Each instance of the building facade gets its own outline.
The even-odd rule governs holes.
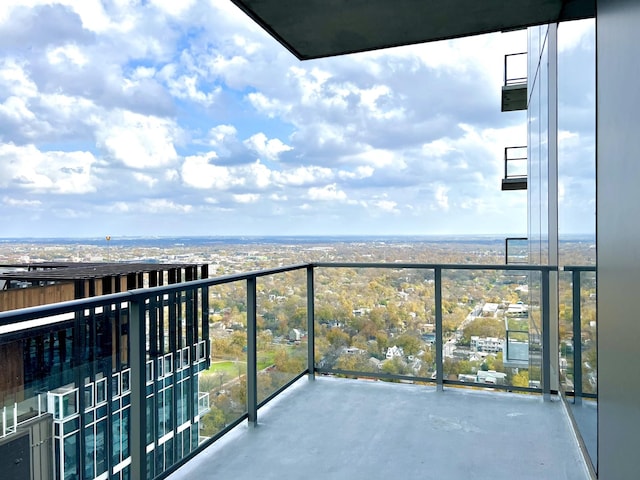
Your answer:
[[[0,353],[4,367],[0,372],[3,411],[0,435],[0,457],[10,458],[24,437],[29,438],[34,449],[23,454],[32,461],[23,464],[40,473],[31,477],[27,470],[16,472],[16,478],[59,479],[129,479],[131,459],[129,440],[131,429],[131,373],[130,312],[125,304],[92,308],[80,314],[64,316],[53,325],[49,322],[16,331],[14,335],[3,332]],[[208,411],[208,397],[199,392],[199,373],[208,366],[208,323],[208,309],[201,308],[206,299],[170,294],[148,308],[149,331],[146,374],[147,440],[147,469],[152,477],[161,473],[195,449],[199,442],[199,423],[201,415]],[[67,285],[67,295],[85,296],[84,285],[100,286],[102,295],[114,285],[120,291],[152,285],[173,284],[207,274],[207,268],[194,265],[95,265],[93,277],[87,278],[83,270],[87,265],[66,264],[33,270],[21,268],[3,275],[8,283],[19,283],[22,288],[0,291],[0,303],[14,303],[16,298],[36,300],[43,281],[51,288],[56,282]]]

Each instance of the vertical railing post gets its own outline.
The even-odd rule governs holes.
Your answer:
[[[505,55],[504,58],[504,86],[508,85],[507,84],[507,60],[509,55]]]
[[[507,164],[508,160],[507,161],[508,155],[508,147],[505,147],[504,152],[504,168],[505,172],[504,177],[506,180],[508,177],[508,168]]]
[[[256,277],[251,277],[247,279],[247,379],[246,383],[247,393],[247,403],[248,421],[257,427],[257,406],[258,402],[257,397],[257,292],[257,281]]]
[[[435,277],[435,304],[436,316],[435,320],[436,324],[435,340],[436,350],[436,382],[438,391],[443,391],[443,379],[444,375],[443,368],[443,334],[442,301],[442,271],[441,267],[435,267],[434,271]]]
[[[509,237],[505,238],[505,265],[508,264],[509,264],[509,254],[508,249],[509,249],[508,245],[509,241]]]
[[[541,320],[542,334],[542,385],[543,397],[545,401],[551,401],[551,370],[550,327],[550,271],[544,268],[541,272],[541,310],[542,316]]]
[[[581,331],[581,272],[578,270],[572,270],[572,299],[573,303],[572,314],[573,340],[573,371],[574,393],[574,403],[579,406],[582,402],[582,354]]]
[[[130,317],[129,321],[131,381],[131,418],[136,420],[130,423],[130,435],[129,442],[131,454],[131,478],[143,480],[147,478],[146,447],[147,414],[146,409],[146,334],[145,330],[146,322],[144,299],[136,296],[129,304]]]
[[[307,266],[307,319],[308,365],[308,375],[311,380],[315,379],[315,313],[314,315],[315,307],[314,270],[314,266]]]

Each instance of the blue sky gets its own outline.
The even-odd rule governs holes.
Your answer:
[[[524,32],[488,35],[300,63],[227,0],[2,0],[0,14],[0,237],[185,235],[368,234],[526,234],[526,192],[500,192],[503,147],[526,142],[526,118],[523,112],[500,113],[503,54],[527,50]],[[560,25],[560,157],[561,232],[592,233],[594,212],[594,50],[593,21]]]

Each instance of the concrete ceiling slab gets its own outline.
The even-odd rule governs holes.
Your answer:
[[[231,0],[298,58],[303,60],[460,37],[478,34],[522,28],[534,25],[594,17],[595,13],[595,0]]]

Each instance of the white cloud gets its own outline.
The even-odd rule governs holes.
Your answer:
[[[250,103],[260,112],[264,113],[270,118],[287,113],[291,109],[278,100],[270,99],[264,94],[260,92],[252,92],[246,96]]]
[[[382,211],[393,213],[399,213],[399,209],[396,207],[398,206],[397,202],[390,200],[376,200],[370,203]]]
[[[281,153],[292,150],[293,148],[285,144],[277,138],[272,139],[268,139],[264,133],[260,132],[252,136],[244,142],[246,146],[254,151],[263,158],[276,161]]]
[[[201,104],[205,106],[210,106],[215,103],[222,90],[220,86],[211,87],[208,92],[199,86],[200,78],[196,73],[190,74],[185,74],[177,75],[175,66],[168,66],[163,69],[161,75],[165,80],[172,96],[181,99],[189,100],[195,103]]]
[[[258,160],[247,167],[242,167],[240,170],[240,174],[245,173],[244,177],[252,182],[258,188],[262,189],[267,188],[271,183],[272,171]]]
[[[181,171],[181,176],[186,185],[199,189],[208,189],[225,190],[233,186],[243,182],[233,178],[228,168],[212,164],[211,161],[215,159],[215,154],[208,156],[192,156],[185,158]]]
[[[331,169],[317,166],[302,166],[280,172],[273,172],[274,175],[278,184],[284,186],[300,186],[312,184],[320,182],[325,182],[331,180],[334,175]]]
[[[133,178],[140,183],[145,184],[147,187],[152,188],[158,181],[159,180],[149,175],[138,172],[134,172],[133,174]]]
[[[396,169],[401,170],[405,168],[406,164],[403,158],[396,152],[384,149],[365,148],[359,154],[346,157],[349,163],[359,163],[364,164],[370,168],[374,167],[377,168],[392,166]],[[362,172],[370,171],[365,168]]]
[[[98,145],[105,150],[107,154],[129,167],[139,169],[163,167],[175,163],[178,158],[174,145],[178,135],[178,128],[174,121],[152,116],[143,115],[124,110],[120,110],[104,116],[96,116],[92,119],[96,126],[96,136]]]
[[[64,46],[58,47],[51,49],[47,52],[47,57],[50,63],[53,65],[67,64],[76,67],[81,67],[87,64],[88,60],[84,53],[80,49],[77,45],[66,45]]]
[[[313,187],[309,188],[308,192],[308,196],[310,200],[319,201],[343,201],[347,200],[347,196],[345,192],[338,189],[336,184],[331,184],[323,187]]]
[[[174,0],[150,0],[150,3],[168,14],[172,16],[176,16],[178,17],[186,13],[189,9],[193,7],[197,0],[182,0],[178,2]]]
[[[231,197],[233,198],[235,202],[245,204],[253,203],[257,202],[260,198],[260,194],[252,194],[248,193],[246,194],[235,194]]]
[[[174,213],[188,213],[192,211],[193,207],[187,204],[180,204],[168,199],[144,199],[140,206],[140,210],[147,213],[151,213],[155,214],[160,213],[165,213],[169,214]]]
[[[34,192],[61,194],[84,194],[96,191],[96,179],[92,167],[96,160],[90,152],[62,152],[58,151],[42,152],[32,145],[28,145],[23,147],[10,144],[0,144],[0,186],[4,188],[16,187]]]
[[[0,92],[0,99],[3,94],[8,96],[15,95],[24,98],[30,98],[38,95],[38,87],[30,77],[29,73],[25,69],[25,64],[11,58],[2,58],[0,61],[0,86],[2,89]]]
[[[12,197],[5,196],[2,203],[10,207],[29,208],[36,207],[40,207],[42,204],[42,202],[38,200],[34,200],[11,198]]]
[[[449,188],[443,185],[438,185],[435,190],[434,197],[437,207],[442,210],[447,211],[449,210],[449,198],[448,196]]]

